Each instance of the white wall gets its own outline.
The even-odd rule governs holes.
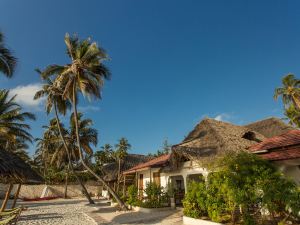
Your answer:
[[[290,178],[295,181],[299,186],[300,184],[300,167],[299,169],[300,163],[300,159],[293,159],[295,160],[290,160],[276,161],[272,163],[287,177]]]
[[[191,174],[197,174],[201,173],[205,177],[207,176],[209,172],[204,168],[200,167],[196,162],[188,161],[183,163],[182,164],[178,170],[170,172],[161,172],[160,175],[160,182],[162,187],[167,188],[168,182],[170,177],[173,176],[183,176],[185,188],[185,192],[187,188],[186,180],[187,176]],[[143,186],[145,190],[145,188],[147,183],[150,182],[150,169],[146,169],[148,170],[141,171],[137,173],[138,180],[140,174],[143,174]],[[151,178],[153,182],[153,173],[155,172],[159,172],[161,168],[152,168],[151,171]]]

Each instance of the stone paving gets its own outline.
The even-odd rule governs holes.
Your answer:
[[[87,214],[95,220],[100,225],[121,225],[119,224],[125,225],[129,224],[138,225],[144,224],[151,225],[166,225],[170,224],[175,225],[182,225],[182,210],[168,210],[158,211],[151,213],[138,212],[132,211],[122,212],[118,212],[116,208],[111,206],[107,201],[103,200],[95,204],[94,210],[88,213]]]

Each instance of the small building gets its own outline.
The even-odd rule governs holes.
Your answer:
[[[187,183],[191,180],[203,181],[206,180],[210,171],[209,166],[210,162],[219,156],[235,151],[244,151],[260,144],[272,137],[285,134],[287,132],[293,132],[294,128],[286,124],[279,119],[275,118],[270,118],[243,126],[235,125],[227,122],[219,121],[210,118],[206,118],[199,123],[195,127],[182,142],[176,145],[172,146],[172,153],[158,157],[147,162],[139,164],[123,173],[125,178],[127,176],[135,177],[135,181],[141,196],[143,195],[147,182],[154,182],[166,188],[170,185],[175,189],[175,197],[177,204],[181,201],[187,189]]]

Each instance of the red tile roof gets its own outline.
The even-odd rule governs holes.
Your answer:
[[[275,136],[271,138],[266,139],[263,141],[257,144],[251,146],[249,149],[250,152],[254,152],[258,151],[274,149],[275,148],[279,148],[288,146],[300,144],[300,130],[291,130],[281,135]]]
[[[275,136],[271,138],[266,139],[263,141],[257,144],[253,145],[249,148],[249,152],[256,153],[263,158],[270,161],[282,160],[286,160],[300,158],[300,130],[291,130],[281,135]]]
[[[139,164],[136,166],[128,170],[123,172],[123,174],[128,174],[133,173],[139,170],[152,167],[161,166],[168,162],[171,154],[167,154],[160,156],[149,161],[144,163]]]
[[[261,154],[258,155],[265,159],[270,161],[285,160],[295,159],[300,158],[300,146],[296,146],[298,147],[290,147],[286,149],[282,149],[275,151],[276,150],[267,153]]]

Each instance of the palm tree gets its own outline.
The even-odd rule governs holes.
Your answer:
[[[287,108],[288,108],[290,104],[294,104],[299,110],[300,108],[300,82],[298,79],[297,80],[293,74],[287,74],[282,80],[282,85],[284,86],[275,89],[275,92],[274,97],[276,101],[279,96],[283,97],[282,98],[283,103],[286,109]]]
[[[296,126],[298,128],[300,128],[300,113],[299,109],[297,109],[293,104],[291,105],[287,108],[285,110],[285,114],[284,112],[285,116],[289,119],[289,124]]]
[[[100,148],[102,149],[96,152],[95,152],[94,156],[96,163],[98,167],[102,167],[105,163],[109,163],[114,161],[113,156],[113,150],[111,145],[110,144],[106,144]]]
[[[32,136],[29,132],[30,127],[31,126],[24,122],[27,120],[35,120],[34,114],[27,112],[22,112],[22,107],[15,102],[16,95],[10,98],[8,90],[0,90],[0,144],[1,142],[3,147],[4,143],[7,149],[10,144],[16,143],[17,141],[23,143],[27,141],[32,143]]]
[[[116,148],[115,155],[118,162],[118,173],[117,188],[117,192],[119,189],[119,185],[121,178],[121,161],[128,155],[128,151],[131,147],[131,146],[126,138],[125,139],[124,137],[120,139],[118,144],[116,144]]]
[[[68,167],[74,175],[81,186],[84,193],[90,204],[94,204],[94,202],[91,198],[86,188],[81,180],[75,172],[73,167],[71,158],[70,151],[67,144],[63,134],[63,129],[59,119],[58,112],[61,114],[65,115],[67,110],[71,106],[69,101],[67,101],[62,98],[62,94],[60,93],[60,89],[53,85],[53,81],[49,78],[45,78],[47,79],[44,79],[45,83],[42,88],[43,89],[39,91],[35,94],[34,99],[38,99],[42,97],[47,97],[46,104],[46,111],[48,115],[52,110],[54,108],[55,115],[56,119],[56,125],[58,129],[58,134],[63,144],[64,149],[68,159],[69,163]],[[39,70],[36,71],[40,74],[42,74],[43,73]],[[63,149],[58,149],[61,150]],[[66,190],[67,192],[67,187]]]
[[[126,209],[126,205],[124,203],[111,187],[86,164],[83,157],[82,147],[80,140],[77,115],[78,115],[77,109],[78,97],[78,93],[81,93],[85,96],[90,97],[101,98],[101,89],[105,79],[109,79],[110,75],[109,70],[101,63],[108,58],[104,50],[99,48],[97,44],[89,39],[81,41],[75,35],[71,37],[66,33],[65,40],[67,48],[67,53],[71,60],[70,64],[62,65],[50,65],[40,74],[45,78],[55,76],[54,84],[63,91],[63,98],[68,100],[72,103],[75,122],[77,144],[79,151],[80,160],[83,166],[94,176],[106,186],[108,190],[113,196],[119,204],[122,209]]]
[[[5,76],[9,78],[12,77],[13,73],[14,73],[17,61],[17,60],[12,54],[10,50],[5,46],[3,34],[0,31],[0,72],[2,72]]]

